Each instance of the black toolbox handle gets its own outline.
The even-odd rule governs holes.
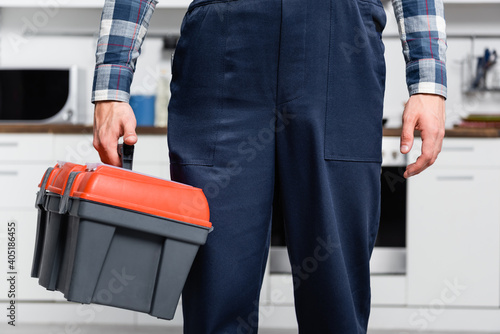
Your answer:
[[[130,170],[132,170],[133,163],[134,145],[129,145],[124,143],[118,145],[118,153],[121,158],[122,166],[122,168]]]

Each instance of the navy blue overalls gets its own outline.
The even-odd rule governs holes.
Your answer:
[[[378,228],[380,196],[382,117],[385,76],[384,47],[380,37],[386,18],[379,0],[195,0],[190,6],[183,22],[173,65],[172,97],[169,108],[169,142],[172,179],[202,188],[209,202],[214,230],[198,253],[183,292],[184,334],[222,334],[257,333],[257,311],[261,284],[268,254],[274,197],[279,196],[293,274],[295,303],[300,334],[365,333],[370,309],[369,261]]]

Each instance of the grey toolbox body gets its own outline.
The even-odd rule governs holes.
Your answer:
[[[120,168],[105,165],[87,166],[64,163],[47,170],[42,181],[37,199],[39,214],[32,273],[46,289],[61,291],[67,300],[82,303],[95,303],[143,312],[162,319],[172,319],[174,315],[184,284],[199,247],[204,244],[212,227],[209,221],[209,211],[206,199],[201,189],[145,175]]]

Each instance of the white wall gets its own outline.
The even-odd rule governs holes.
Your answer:
[[[500,113],[500,93],[480,93],[468,95],[462,93],[465,85],[463,77],[464,67],[464,61],[473,55],[475,57],[483,55],[486,47],[500,51],[500,4],[445,4],[445,13],[447,22],[448,44],[447,62],[448,78],[447,127],[451,127],[456,123],[460,121],[460,117],[473,113]],[[386,46],[387,78],[384,116],[389,119],[389,125],[398,126],[401,122],[401,117],[404,104],[408,97],[404,74],[404,62],[401,50],[397,27],[390,2],[385,2],[388,20],[383,39]],[[490,38],[478,38],[473,42],[472,36],[483,36],[495,36]],[[500,71],[500,64],[498,64],[494,71]]]
[[[97,9],[53,9],[49,12],[43,9],[5,8],[1,10],[0,33],[0,66],[45,67],[59,67],[77,64],[86,70],[87,87],[84,92],[85,100],[89,101],[93,74],[95,45],[101,11]],[[500,4],[467,5],[463,4],[446,4],[446,12],[449,38],[448,43],[448,74],[449,96],[447,106],[448,120],[446,126],[450,127],[468,113],[479,112],[491,113],[500,112],[500,93],[486,93],[467,96],[462,93],[464,85],[462,78],[464,60],[470,57],[472,52],[474,57],[481,55],[486,47],[500,49],[500,38],[496,37],[477,39],[474,44],[469,36],[478,35],[500,35]],[[153,16],[148,36],[143,48],[143,53],[139,60],[133,85],[132,92],[153,92],[161,46],[161,35],[167,33],[177,33],[185,10],[158,8]],[[404,103],[408,97],[404,76],[404,63],[396,25],[390,2],[385,1],[384,5],[388,11],[388,25],[383,35],[386,46],[387,74],[386,106],[384,114],[389,120],[389,125],[399,126]],[[91,124],[93,105],[87,102],[87,123]],[[500,72],[500,64],[496,70]]]

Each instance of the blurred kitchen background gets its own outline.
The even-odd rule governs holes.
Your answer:
[[[401,176],[406,164],[416,159],[420,146],[418,138],[411,153],[406,156],[399,154],[399,130],[403,108],[408,96],[405,80],[405,66],[396,24],[390,1],[381,1],[389,14],[383,37],[387,67],[382,183],[383,189],[381,227],[372,261],[372,312],[370,327],[372,333],[500,333],[500,64],[495,64],[496,52],[500,52],[500,0],[444,0],[448,35],[447,66],[448,70],[447,135],[440,158],[431,170],[406,182]],[[0,85],[9,93],[8,86],[30,87],[30,81],[11,81],[12,70],[65,69],[64,75],[45,77],[42,85],[60,84],[65,93],[55,111],[45,110],[48,101],[32,100],[23,108],[6,110],[6,101],[15,95],[1,96],[0,129],[0,304],[0,332],[60,333],[95,332],[176,333],[183,322],[179,310],[174,321],[158,320],[145,314],[94,305],[81,305],[66,302],[60,293],[45,291],[30,274],[36,227],[35,193],[43,171],[60,159],[80,163],[99,161],[99,157],[92,147],[91,129],[93,108],[90,99],[97,36],[103,0],[0,0]],[[170,56],[189,0],[162,0],[158,5],[139,59],[131,93],[144,101],[137,110],[141,122],[135,160],[135,170],[169,179],[165,123],[159,118],[153,120],[154,108],[161,108],[169,98],[162,87],[168,85]],[[286,257],[281,226],[273,228],[273,246],[261,298],[260,326],[272,333],[297,333],[293,307],[293,286]],[[10,300],[7,296],[7,222],[15,221],[18,228],[18,264],[16,329],[7,325],[7,308]],[[56,115],[48,121],[35,120],[43,112]],[[15,113],[22,114],[31,121],[16,119]]]

